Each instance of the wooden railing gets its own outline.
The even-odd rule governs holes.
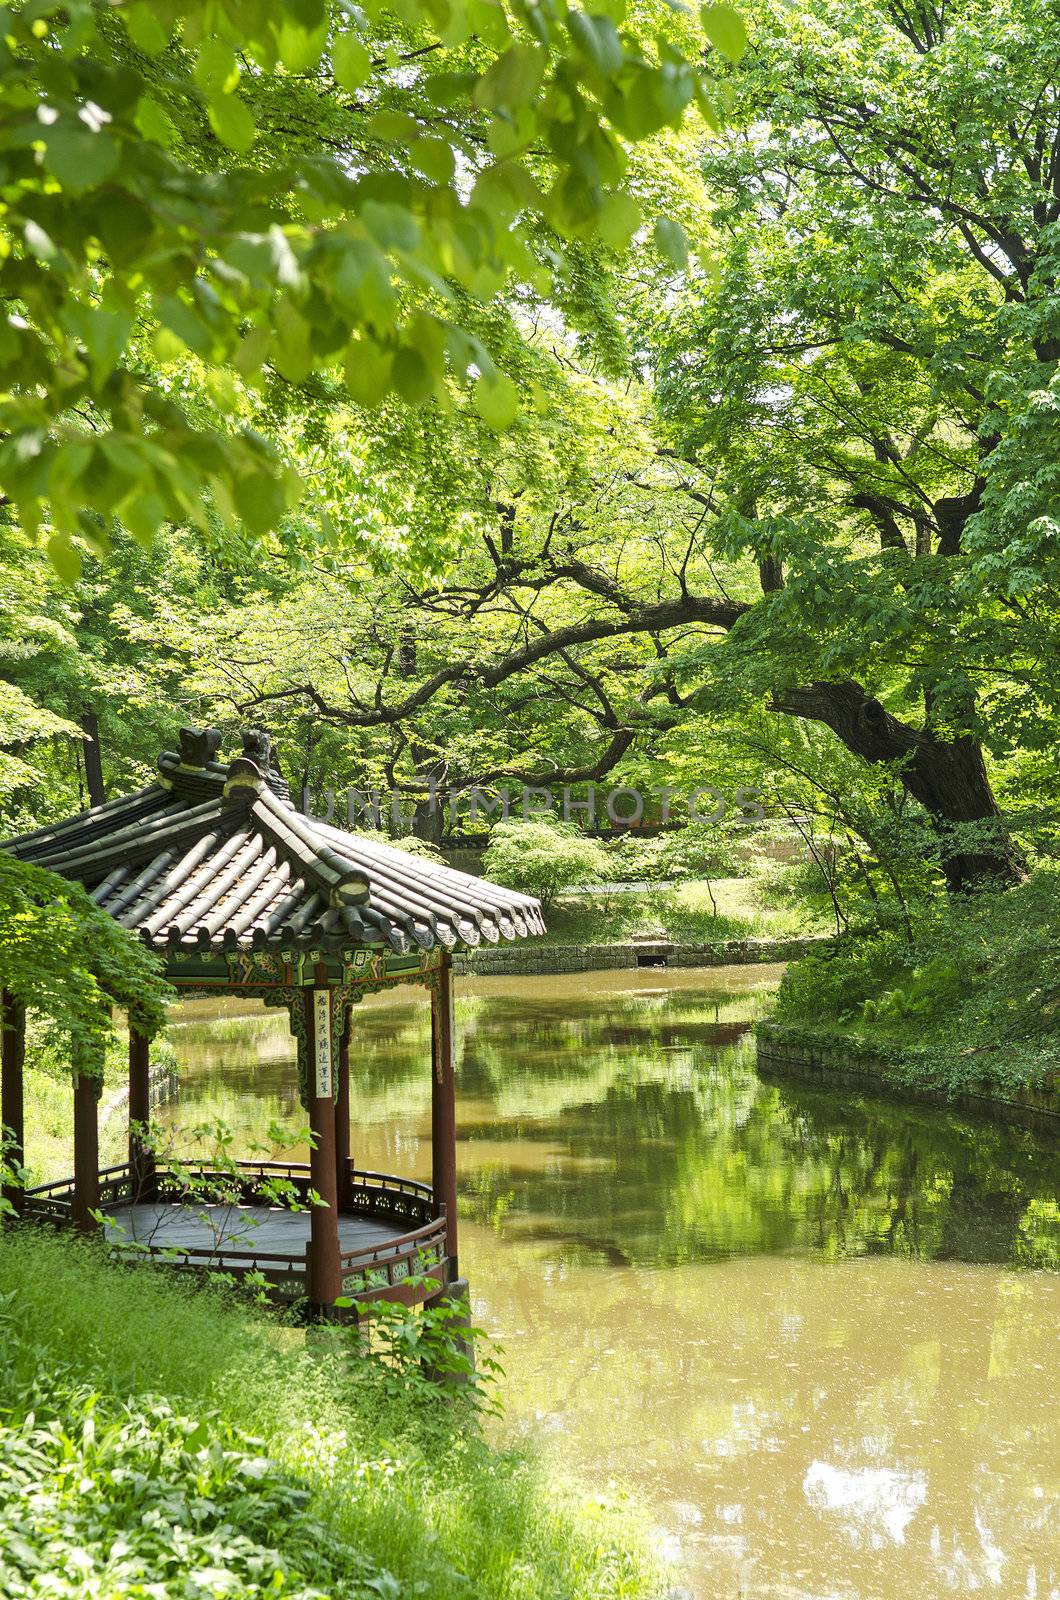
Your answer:
[[[264,1161],[237,1161],[230,1168],[214,1167],[208,1161],[190,1160],[169,1168],[160,1165],[154,1177],[154,1199],[178,1204],[188,1196],[202,1203],[209,1203],[207,1196],[199,1192],[201,1186],[207,1190],[212,1184],[223,1201],[233,1201],[241,1205],[276,1204],[264,1185],[270,1180],[291,1184],[298,1205],[307,1205],[311,1183],[310,1168],[304,1164]]]
[[[24,1190],[20,1203],[20,1213],[27,1220],[50,1221],[60,1225],[72,1219],[75,1180],[68,1178]],[[132,1174],[128,1163],[101,1170],[98,1175],[99,1189],[99,1204],[101,1209],[129,1202],[132,1191]]]
[[[448,1281],[448,1260],[446,1252],[446,1219],[443,1215],[432,1219],[416,1230],[376,1247],[366,1247],[342,1253],[339,1264],[345,1293],[364,1305],[382,1299],[416,1303],[434,1293]]]

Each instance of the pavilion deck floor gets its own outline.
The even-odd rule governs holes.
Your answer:
[[[110,1239],[150,1244],[152,1250],[217,1250],[217,1266],[238,1265],[238,1257],[225,1257],[225,1244],[242,1254],[271,1255],[304,1256],[310,1232],[310,1212],[258,1205],[232,1206],[156,1202],[107,1208],[104,1230]],[[408,1223],[340,1214],[338,1221],[340,1248],[343,1252],[382,1247],[408,1233]]]
[[[101,1218],[104,1234],[119,1251],[126,1246],[145,1251],[157,1260],[179,1268],[223,1271],[238,1277],[256,1273],[282,1301],[296,1299],[309,1288],[312,1186],[309,1165],[241,1160],[218,1172],[201,1160],[171,1170],[161,1166],[150,1177],[156,1198],[134,1202],[134,1174],[128,1162],[98,1173],[96,1215]],[[450,1280],[446,1219],[427,1184],[389,1174],[360,1171],[348,1159],[341,1175],[342,1204],[337,1214],[339,1269],[343,1295],[351,1296],[360,1313],[378,1299],[394,1299],[409,1305],[422,1303]],[[22,1198],[25,1215],[32,1220],[67,1227],[75,1222],[76,1184],[64,1178],[26,1191]],[[274,1204],[277,1180],[302,1209]]]

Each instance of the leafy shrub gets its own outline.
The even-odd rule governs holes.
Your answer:
[[[886,983],[896,981],[903,968],[903,951],[897,935],[887,932],[877,932],[873,935],[851,936],[817,954],[807,955],[787,968],[777,998],[776,1016],[779,1021],[852,1023],[870,994],[879,992]]]
[[[633,832],[619,837],[605,846],[611,859],[611,876],[620,882],[655,883],[668,879],[671,875],[667,849],[667,836],[644,837]]]
[[[465,1305],[446,1297],[432,1306],[415,1308],[396,1302],[377,1302],[375,1313],[352,1334],[355,1358],[350,1367],[351,1382],[387,1401],[416,1401],[430,1413],[438,1403],[438,1381],[448,1384],[450,1401],[472,1415],[501,1415],[495,1380],[504,1371],[495,1355],[496,1344],[485,1331],[471,1324]]]
[[[746,876],[749,869],[746,854],[739,850],[740,836],[732,827],[703,824],[691,824],[664,837],[665,849],[666,875],[675,880]]]
[[[678,882],[696,878],[741,876],[748,871],[747,857],[738,850],[738,837],[730,827],[691,824],[650,838],[631,833],[619,837],[609,847],[613,862],[611,875],[625,881],[654,883],[664,881]]]
[[[310,1495],[263,1452],[260,1442],[244,1437],[214,1414],[197,1420],[177,1415],[166,1400],[149,1394],[132,1403],[102,1403],[90,1389],[63,1388],[47,1370],[38,1376],[21,1420],[0,1427],[0,1598],[15,1600],[31,1595],[118,1600],[133,1594],[253,1600],[265,1593],[289,1600],[321,1600],[322,1595],[340,1593],[351,1600],[400,1593],[393,1576],[344,1543],[306,1509]]]
[[[15,1140],[4,1127],[0,1125],[0,1218],[15,1215],[15,1207],[4,1191],[12,1191],[21,1190],[25,1183],[25,1170],[17,1159],[15,1151]]]
[[[535,896],[547,907],[567,888],[606,882],[614,871],[608,851],[603,844],[585,835],[573,824],[540,819],[527,821],[498,823],[493,829],[483,859],[483,867],[488,877],[515,890]]]

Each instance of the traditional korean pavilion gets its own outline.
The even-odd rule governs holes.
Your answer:
[[[300,1088],[312,1135],[309,1165],[239,1162],[239,1205],[225,1237],[197,1236],[193,1209],[178,1228],[153,1229],[164,1208],[177,1208],[186,1194],[186,1177],[164,1169],[140,1135],[150,1116],[150,1053],[148,1039],[129,1027],[129,1160],[120,1167],[99,1171],[96,1079],[78,1078],[74,1085],[74,1172],[70,1179],[27,1191],[19,1200],[24,1216],[93,1230],[97,1211],[124,1224],[145,1220],[165,1259],[186,1267],[216,1265],[233,1274],[260,1272],[280,1295],[303,1297],[324,1316],[340,1297],[352,1296],[359,1311],[382,1296],[416,1302],[444,1290],[458,1276],[452,950],[545,932],[537,900],[329,825],[296,811],[272,759],[269,736],[257,729],[243,735],[243,752],[227,763],[219,758],[221,732],[180,730],[178,752],[161,754],[157,779],[143,789],[0,845],[15,857],[82,883],[95,903],[161,955],[170,981],[182,997],[235,994],[286,1008],[296,1045]],[[366,993],[402,983],[421,984],[430,991],[432,1011],[432,1185],[357,1169],[349,1157],[352,1010]],[[16,1160],[24,1148],[23,1089],[24,1009],[3,996],[2,1121],[14,1136]],[[305,1200],[313,1190],[323,1202],[300,1212],[270,1206],[268,1183],[280,1176]]]

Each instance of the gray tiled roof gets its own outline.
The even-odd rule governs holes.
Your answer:
[[[6,841],[0,847],[18,858],[81,882],[100,907],[152,946],[161,950],[338,949],[369,945],[401,952],[512,939],[546,931],[537,900],[373,840],[361,838],[306,816],[291,806],[286,786],[270,766],[267,738],[247,735],[245,752],[228,764],[215,759],[219,734],[181,732],[181,754],[165,753],[159,759],[159,779],[136,793],[91,809],[67,821]]]

